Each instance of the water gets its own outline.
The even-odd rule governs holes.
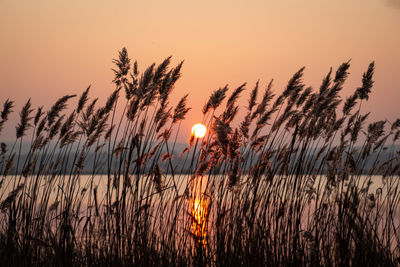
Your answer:
[[[60,176],[22,177],[8,176],[3,178],[3,185],[0,190],[0,201],[5,200],[19,180],[25,183],[25,190],[20,195],[28,202],[35,197],[32,220],[42,220],[42,214],[46,214],[44,222],[48,222],[52,230],[57,231],[66,203],[66,199],[72,199],[70,214],[74,217],[75,238],[88,238],[84,229],[89,217],[94,226],[89,235],[105,238],[103,234],[104,221],[114,222],[114,216],[117,212],[116,205],[124,212],[125,221],[129,227],[134,227],[134,215],[143,214],[138,225],[145,228],[146,233],[160,242],[167,242],[168,246],[190,252],[193,248],[207,251],[215,249],[218,241],[218,232],[228,232],[226,239],[234,236],[236,230],[234,225],[238,222],[246,227],[247,219],[261,227],[266,227],[262,231],[285,234],[288,218],[299,216],[296,210],[296,201],[300,201],[300,230],[298,234],[312,233],[316,223],[315,218],[324,219],[325,213],[328,220],[336,220],[340,203],[340,196],[348,192],[347,187],[352,184],[358,189],[360,216],[370,216],[372,221],[377,218],[373,231],[383,237],[389,223],[396,227],[400,226],[399,191],[399,177],[384,178],[380,176],[361,176],[338,183],[333,187],[327,187],[327,177],[303,175],[300,179],[293,176],[275,176],[272,182],[263,176],[257,178],[257,188],[252,178],[241,176],[237,186],[230,188],[227,176],[216,175],[195,177],[190,175],[165,175],[162,179],[161,192],[155,184],[153,176],[131,176],[127,179],[100,175],[82,175],[78,177]],[[0,214],[0,227],[7,229],[7,211]],[[125,189],[126,208],[122,210],[122,203],[115,200],[120,199]],[[390,245],[393,249],[397,246],[396,239],[390,239]],[[115,225],[111,225],[108,234],[115,233]],[[329,209],[320,213],[326,203]],[[255,202],[255,213],[250,212]],[[94,214],[101,214],[97,218]],[[147,224],[142,220],[148,220]]]
[[[36,176],[31,176],[26,178],[17,176],[9,176],[3,177],[4,181],[0,189],[0,200],[4,200],[12,190],[19,183],[25,183],[25,190],[30,191],[36,183],[39,194],[50,190],[50,200],[53,200],[59,196],[67,194],[69,192],[60,192],[74,184],[74,191],[76,195],[80,191],[83,196],[83,200],[87,200],[88,192],[96,188],[98,199],[100,202],[104,200],[109,187],[114,187],[115,191],[119,180],[119,191],[122,191],[124,180],[122,176],[117,179],[113,176],[109,178],[105,175],[81,175],[80,177],[60,176],[54,177],[42,175],[38,180]],[[182,196],[196,199],[213,194],[214,197],[221,193],[215,188],[220,187],[228,188],[228,177],[219,175],[196,177],[189,175],[164,175],[163,180],[162,193],[164,198]],[[378,175],[372,176],[363,175],[357,178],[355,183],[359,189],[368,194],[385,195],[396,190],[399,177],[384,178]],[[143,175],[139,180],[137,194],[143,198],[157,196],[158,194],[151,175]],[[309,186],[318,192],[325,189],[326,181],[326,176],[315,176],[303,175],[300,180],[303,189]],[[276,176],[273,183],[278,183],[288,189],[292,190],[294,185],[294,177]],[[130,176],[127,182],[131,187],[135,187],[136,183],[136,176]],[[260,183],[259,190],[264,190],[267,183],[264,177],[260,177]],[[241,176],[240,185],[246,185],[247,181],[247,176]],[[345,188],[350,182],[346,181],[343,184]]]

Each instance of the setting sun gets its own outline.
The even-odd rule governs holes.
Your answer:
[[[196,124],[192,127],[191,134],[195,136],[197,138],[201,138],[205,136],[206,132],[206,128],[203,124],[199,123]]]

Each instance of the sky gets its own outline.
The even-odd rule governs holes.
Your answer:
[[[103,102],[114,89],[112,67],[112,61],[122,47],[126,47],[131,58],[138,61],[141,71],[154,62],[161,63],[164,58],[172,55],[174,65],[184,60],[181,78],[175,86],[171,102],[175,103],[188,92],[191,109],[181,131],[189,136],[191,126],[202,119],[201,109],[212,91],[227,84],[232,89],[247,81],[247,89],[243,94],[240,105],[243,111],[250,91],[259,78],[262,89],[273,77],[275,92],[281,92],[292,75],[302,66],[306,66],[304,82],[314,88],[318,88],[324,75],[333,67],[351,59],[350,75],[342,94],[343,98],[351,95],[360,84],[362,75],[372,60],[376,61],[375,84],[368,102],[363,107],[364,112],[371,111],[370,120],[388,119],[392,121],[400,116],[400,0],[338,0],[334,1],[316,0],[221,0],[185,1],[181,0],[113,1],[56,1],[52,0],[18,1],[0,0],[0,105],[8,98],[16,102],[15,112],[11,119],[15,122],[7,123],[0,138],[13,140],[19,109],[31,96],[33,107],[43,105],[48,108],[60,97],[66,94],[79,94],[91,84],[91,97],[99,97]],[[182,134],[182,140],[188,137]]]

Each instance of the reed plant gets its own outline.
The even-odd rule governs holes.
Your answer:
[[[369,65],[358,87],[351,96],[343,99],[341,93],[349,72],[350,62],[344,62],[335,71],[329,70],[317,91],[303,83],[304,67],[298,70],[279,94],[274,93],[273,80],[263,89],[259,80],[250,91],[246,110],[239,111],[238,99],[246,90],[247,84],[242,84],[230,93],[228,85],[214,91],[203,107],[203,122],[208,128],[207,135],[202,139],[191,136],[183,152],[177,143],[181,124],[190,109],[187,105],[188,95],[184,95],[175,106],[171,106],[169,97],[181,74],[183,62],[171,67],[171,57],[158,64],[152,64],[140,73],[137,61],[132,63],[126,49],[122,49],[114,61],[114,88],[104,105],[99,105],[97,98],[90,99],[90,85],[80,96],[68,95],[61,97],[47,112],[43,107],[33,108],[30,98],[20,112],[13,144],[0,143],[0,260],[3,266],[189,266],[396,266],[400,260],[399,159],[400,118],[391,123],[385,120],[367,124],[369,113],[362,112],[362,103],[368,100],[373,85],[374,61]],[[8,125],[8,118],[14,107],[14,102],[6,99],[0,114],[0,131]],[[27,154],[22,152],[25,143],[29,146]],[[240,122],[239,113],[245,114]]]

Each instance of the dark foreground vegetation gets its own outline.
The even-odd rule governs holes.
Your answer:
[[[175,146],[181,123],[188,111],[186,94],[174,107],[169,105],[169,96],[181,73],[181,64],[170,68],[170,57],[158,65],[152,65],[140,74],[137,62],[131,62],[124,48],[115,61],[115,89],[103,106],[89,96],[89,87],[80,96],[70,95],[62,97],[48,110],[33,108],[29,100],[21,109],[14,145],[0,144],[0,266],[189,266],[397,266],[400,255],[399,178],[400,166],[398,146],[400,122],[377,121],[367,125],[368,115],[361,112],[362,101],[367,101],[373,84],[374,63],[370,64],[353,94],[342,100],[340,94],[348,74],[349,62],[344,63],[335,71],[329,71],[318,89],[305,86],[302,81],[304,67],[294,74],[280,95],[275,95],[271,81],[264,90],[258,81],[251,89],[244,119],[238,118],[238,99],[245,89],[246,83],[228,93],[227,85],[213,92],[203,109],[203,123],[210,129],[204,139],[190,138],[186,149],[177,152]],[[0,115],[0,128],[9,127],[7,120],[14,103],[6,99]],[[30,142],[29,154],[21,156],[22,141]],[[82,177],[82,170],[89,165],[92,175]],[[182,174],[182,170],[189,170],[191,175]],[[380,153],[388,155],[382,160]],[[364,175],[366,165],[371,166]]]

